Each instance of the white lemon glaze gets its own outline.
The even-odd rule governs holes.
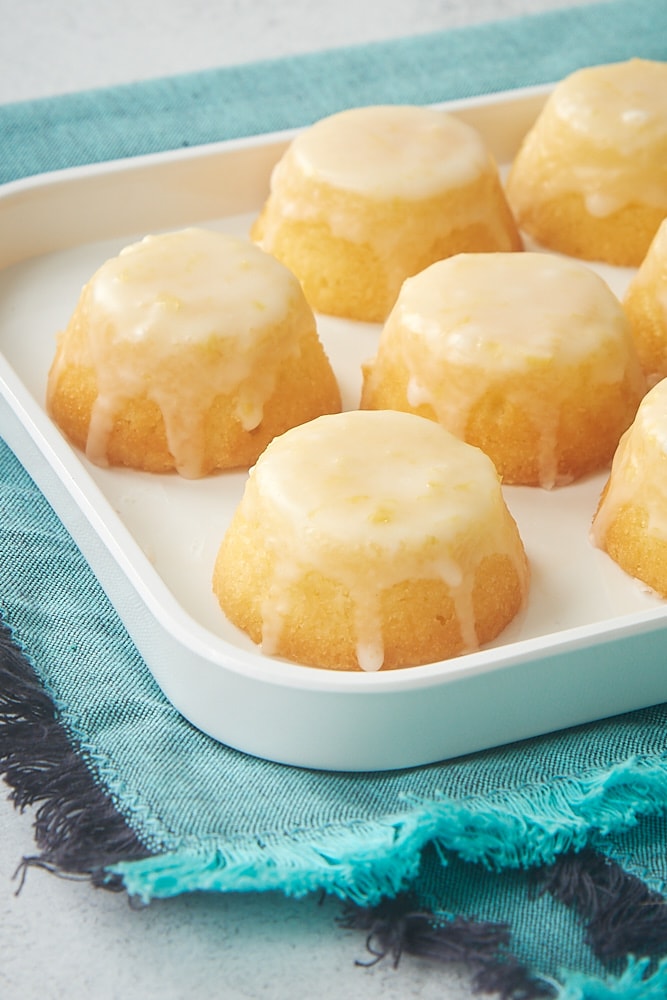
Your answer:
[[[639,202],[667,208],[667,63],[632,58],[625,62],[582,69],[570,75],[556,86],[526,143],[535,185],[543,198],[574,191],[581,193],[590,215],[605,217],[627,205]],[[512,193],[520,209],[523,197],[516,187]],[[577,156],[571,155],[573,137],[578,149]],[[522,176],[522,186],[530,187],[529,177]]]
[[[614,458],[606,491],[593,522],[591,536],[594,544],[602,548],[609,527],[617,512],[628,504],[642,508],[647,513],[647,534],[667,542],[667,380],[663,379],[650,390],[641,402],[634,423],[621,439]]]
[[[654,302],[659,309],[661,315],[667,323],[667,217],[659,228],[640,267],[631,280],[628,291],[635,288],[650,290]]]
[[[262,604],[264,652],[272,654],[280,634],[290,585],[311,569],[345,586],[355,607],[357,658],[362,670],[379,670],[384,658],[380,611],[381,592],[404,580],[431,578],[444,581],[452,592],[466,650],[478,648],[471,595],[475,569],[486,556],[499,553],[511,556],[520,579],[527,585],[527,566],[517,555],[516,527],[506,508],[494,466],[482,452],[458,440],[434,422],[409,414],[389,411],[355,411],[315,419],[273,440],[251,472],[244,500],[246,516],[260,521],[275,561],[273,580]]]
[[[247,431],[261,423],[264,405],[274,390],[278,363],[298,350],[301,337],[313,326],[312,314],[293,275],[279,262],[248,241],[210,230],[193,228],[146,238],[129,246],[99,268],[85,290],[87,333],[80,352],[63,345],[49,379],[54,387],[65,364],[88,366],[95,370],[98,395],[93,407],[86,450],[91,461],[105,465],[108,439],[120,408],[128,398],[145,395],[158,404],[164,420],[169,448],[182,476],[199,476],[202,422],[216,395],[238,392],[236,417]],[[279,337],[274,334],[281,323],[284,329]]]
[[[380,105],[349,109],[320,120],[297,136],[291,145],[284,161],[276,167],[275,179],[278,184],[282,175],[294,167],[303,175],[342,189],[377,198],[426,198],[447,189],[468,183],[488,168],[489,158],[481,137],[474,129],[451,115],[437,110],[412,105]]]
[[[259,244],[292,265],[317,308],[360,318],[385,318],[405,277],[457,248],[476,246],[491,250],[520,248],[520,238],[504,196],[497,168],[477,130],[446,112],[414,105],[379,105],[349,109],[316,122],[293,139],[272,171],[269,194],[251,233]],[[370,273],[367,290],[358,275],[367,267]],[[339,302],[332,301],[338,282],[342,288]],[[365,302],[368,289],[377,302]]]
[[[395,319],[404,328],[425,339],[431,357],[466,365],[470,364],[491,370],[524,370],[537,361],[576,364],[606,343],[615,344],[626,325],[618,301],[603,280],[591,269],[575,261],[549,254],[524,252],[519,253],[461,254],[436,263],[405,282],[395,308]],[[608,359],[609,369],[600,373],[601,381],[617,379],[623,372],[622,356],[613,355]],[[576,336],[572,335],[573,320],[578,323]]]
[[[405,282],[381,336],[378,355],[398,356],[408,376],[407,399],[413,408],[428,403],[440,423],[462,438],[473,406],[500,380],[517,372],[522,378],[516,401],[540,433],[540,480],[547,488],[556,482],[556,440],[559,409],[552,404],[547,405],[536,386],[535,375],[548,369],[555,393],[565,393],[567,376],[583,362],[595,358],[595,384],[612,384],[623,379],[633,350],[628,323],[620,304],[603,280],[584,264],[554,255],[526,252],[522,253],[463,254],[440,261]],[[383,375],[377,362],[366,367],[369,383]]]

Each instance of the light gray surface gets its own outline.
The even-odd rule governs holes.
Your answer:
[[[440,30],[466,24],[574,6],[574,0],[373,0],[325,2],[318,0],[289,0],[288,5],[264,0],[99,0],[0,0],[3,30],[0,34],[0,103],[17,100],[267,58]]]
[[[363,933],[339,928],[337,921],[343,911],[340,901],[313,897],[298,901],[275,895],[196,895],[158,902],[139,910],[130,907],[125,896],[92,889],[87,882],[62,879],[33,868],[17,896],[20,879],[13,877],[22,854],[31,852],[31,817],[12,814],[4,798],[0,806],[0,995],[3,1000],[205,1000],[410,1000],[470,1000],[469,979],[464,969],[436,967],[404,957],[396,971],[388,961],[369,969],[356,966],[355,961],[368,961]]]
[[[395,972],[388,961],[372,968],[358,968],[354,960],[366,958],[363,935],[337,927],[341,906],[337,901],[290,900],[277,896],[195,896],[159,903],[134,911],[123,896],[94,890],[85,882],[61,879],[39,870],[31,870],[20,894],[13,876],[21,857],[33,853],[32,814],[17,815],[0,788],[0,1000],[117,1000],[197,1000],[208,997],[223,1000],[410,1000],[462,1000],[471,996],[468,974],[460,968],[444,969],[405,957]],[[0,103],[323,48],[422,33],[480,21],[572,5],[571,0],[414,0],[368,0],[364,3],[294,0],[284,6],[265,0],[97,0],[0,0]]]

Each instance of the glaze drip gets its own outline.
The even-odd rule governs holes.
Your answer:
[[[96,464],[106,465],[109,436],[122,409],[132,398],[147,399],[156,404],[164,421],[168,446],[180,475],[191,478],[201,474],[205,418],[217,397],[234,395],[235,416],[244,430],[251,431],[262,422],[265,404],[274,391],[280,362],[299,353],[301,338],[315,326],[297,280],[283,265],[248,241],[203,229],[192,228],[143,239],[129,246],[100,267],[81,294],[86,334],[62,344],[48,381],[51,393],[67,364],[93,369],[98,393],[93,404],[85,454]]]
[[[379,670],[384,658],[381,616],[381,592],[410,579],[443,580],[452,596],[466,652],[478,648],[471,586],[477,567],[488,555],[509,554],[519,578],[527,585],[527,569],[517,554],[515,526],[505,506],[495,468],[484,454],[460,441],[434,423],[409,414],[386,411],[354,411],[331,418],[319,418],[274,440],[251,472],[244,502],[245,518],[262,524],[273,566],[271,584],[262,604],[263,650],[268,654],[275,652],[289,601],[289,585],[309,571],[317,572],[341,585],[353,603],[358,665],[365,670]]]

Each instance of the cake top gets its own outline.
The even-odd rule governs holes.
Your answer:
[[[430,108],[408,105],[380,105],[349,109],[322,119],[303,131],[294,139],[278,172],[285,170],[285,164],[294,163],[303,175],[342,189],[377,198],[398,197],[412,199],[434,195],[452,186],[458,187],[473,180],[488,167],[489,157],[481,137],[476,130],[449,114]]]
[[[641,59],[632,59],[628,61],[585,68],[573,73],[557,85],[552,96],[553,107],[557,115],[568,122],[569,126],[597,145],[610,147],[625,156],[629,157],[667,136],[667,63]]]
[[[314,548],[344,545],[345,551],[358,561],[360,544],[371,561],[373,548],[396,550],[430,536],[453,538],[481,519],[485,521],[500,496],[499,480],[493,463],[481,451],[460,441],[435,422],[399,411],[357,411],[317,418],[274,439],[251,472],[260,495],[270,499],[272,509],[296,526]]]
[[[522,370],[547,362],[562,365],[575,364],[607,344],[612,348],[598,359],[599,380],[605,381],[604,364],[608,366],[607,378],[611,382],[622,375],[630,336],[628,323],[620,304],[602,278],[585,264],[552,254],[527,252],[462,254],[439,261],[405,282],[388,324],[398,323],[428,345],[429,366],[439,359],[493,373]]]
[[[299,294],[298,282],[287,268],[249,241],[212,230],[189,228],[158,235],[150,235],[128,246],[101,266],[91,280],[90,310],[93,323],[97,314],[104,317],[105,327],[113,327],[113,341],[142,342],[151,341],[156,348],[207,340],[213,334],[224,337],[283,319],[287,300]]]

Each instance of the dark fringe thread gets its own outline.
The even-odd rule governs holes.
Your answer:
[[[614,861],[588,848],[578,853],[564,854],[552,865],[542,871],[539,876],[541,889],[578,913],[586,926],[586,942],[597,957],[606,965],[632,954],[655,958],[663,957],[667,952],[667,904],[660,894],[651,890],[637,877],[627,873]]]
[[[29,867],[41,867],[68,877],[87,877],[93,885],[115,891],[123,890],[121,878],[109,875],[105,869],[116,861],[136,860],[150,855],[116,809],[112,801],[95,782],[85,762],[76,752],[59,720],[56,709],[27,660],[12,641],[9,631],[0,624],[0,773],[12,790],[9,797],[20,812],[40,802],[34,817],[35,842],[41,853],[23,858],[18,868],[22,884]]]
[[[452,962],[465,964],[473,970],[473,991],[499,994],[500,1000],[534,1000],[553,996],[555,991],[552,985],[535,977],[508,951],[511,939],[509,927],[504,924],[468,920],[458,917],[450,921],[438,920],[432,913],[414,908],[414,899],[406,892],[371,909],[348,904],[339,922],[346,928],[366,931],[366,950],[374,957],[369,961],[356,964],[370,966],[390,956],[396,969],[403,954],[445,963]]]

